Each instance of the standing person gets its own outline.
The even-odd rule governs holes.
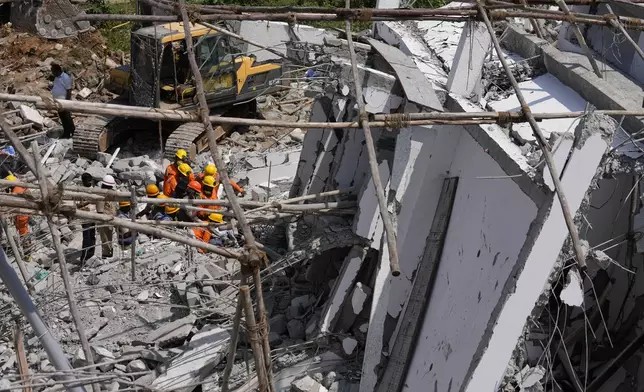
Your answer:
[[[153,216],[159,211],[163,211],[163,206],[155,205],[148,203],[144,209],[136,214],[136,218],[141,218],[139,217],[146,216],[149,220]],[[148,184],[146,187],[146,194],[148,198],[158,198],[161,194],[157,185],[155,184]]]
[[[82,242],[81,257],[80,259],[81,263],[85,263],[89,259],[94,256],[95,252],[96,238],[96,233],[95,224],[92,222],[82,223]],[[82,174],[81,180],[84,187],[91,188],[93,184],[93,178],[88,172]],[[77,208],[86,211],[90,211],[90,202],[83,201],[77,203]]]
[[[122,227],[117,228],[117,240],[119,244],[123,249],[127,247],[136,241],[137,235],[133,235],[133,231],[128,228]],[[116,216],[123,219],[131,219],[131,202],[126,200],[119,202],[119,209]]]
[[[215,165],[211,163],[210,163],[205,166],[205,167],[203,172],[198,174],[195,176],[195,180],[201,183],[202,183],[204,178],[208,176],[216,177],[217,175],[217,169]]]
[[[180,199],[185,197],[187,193],[189,183],[195,179],[192,173],[192,170],[188,164],[183,163],[178,166],[178,173],[175,177],[170,177],[168,183],[164,183],[164,192],[168,197]]]
[[[73,82],[71,76],[63,71],[61,66],[54,62],[51,66],[51,71],[54,77],[54,80],[52,90],[53,99],[61,99],[72,100],[72,95]],[[63,128],[63,133],[62,138],[68,138],[72,137],[75,131],[75,127],[71,113],[71,112],[64,110],[58,112],[59,117]]]
[[[112,244],[113,233],[112,226],[99,226],[99,235],[101,240],[102,250],[102,259],[113,257],[113,242]],[[110,201],[97,201],[97,212],[103,214],[114,216],[116,212],[113,203]],[[110,175],[105,175],[101,183],[101,188],[104,189],[113,190],[116,184],[114,178]]]
[[[171,191],[170,186],[172,178],[176,178],[179,173],[178,167],[182,164],[188,164],[189,162],[188,155],[185,149],[180,149],[175,153],[174,162],[167,167],[164,176],[164,180],[163,193],[171,198]]]
[[[14,223],[19,235],[20,240],[25,256],[29,257],[30,250],[31,244],[28,236],[29,234],[29,215],[16,215]],[[23,194],[27,192],[27,189],[22,187],[16,186],[11,186],[7,191],[12,194],[17,195]],[[5,180],[12,181],[17,181],[17,177],[11,173],[5,177]]]

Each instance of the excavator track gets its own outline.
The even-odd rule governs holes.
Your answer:
[[[178,149],[183,149],[187,151],[190,159],[194,159],[196,155],[209,148],[207,134],[202,123],[183,123],[171,133],[166,142],[164,156],[169,160],[173,160],[175,154]],[[216,125],[214,129],[216,140],[219,140],[224,136],[232,129],[232,125]]]
[[[95,159],[98,152],[105,151],[107,148],[107,126],[111,119],[110,117],[102,116],[96,116],[89,119],[81,125],[77,126],[73,136],[73,146],[72,148],[75,153],[83,157]]]
[[[197,123],[183,123],[173,131],[167,139],[164,147],[164,155],[167,159],[172,160],[175,154],[178,149],[183,149],[187,151],[191,160],[195,157],[198,151],[196,142],[203,133],[205,133],[203,124]]]

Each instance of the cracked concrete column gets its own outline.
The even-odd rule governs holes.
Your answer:
[[[459,43],[451,69],[448,77],[447,86],[448,92],[468,97],[482,90],[481,83],[480,85],[484,63],[491,45],[491,39],[486,27],[482,22],[471,21],[466,23],[463,29]]]

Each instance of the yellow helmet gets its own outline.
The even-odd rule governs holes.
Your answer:
[[[185,163],[181,163],[178,167],[178,171],[185,176],[189,176],[192,171],[192,170],[189,165]]]
[[[168,199],[168,196],[164,195],[166,194],[160,193],[157,197],[157,199]],[[160,206],[165,206],[165,203],[160,203]]]
[[[159,189],[157,185],[153,184],[150,184],[146,186],[146,192],[148,197],[155,197],[159,195]]]
[[[124,207],[131,206],[131,202],[126,200],[122,200],[124,201],[119,201],[119,207]]]
[[[213,164],[209,164],[205,166],[204,172],[206,176],[212,176],[214,177],[217,173],[217,169],[215,165]]]
[[[180,208],[176,205],[166,205],[165,208],[165,213],[168,214],[173,214],[179,211]]]
[[[185,160],[188,156],[186,150],[182,149],[178,149],[175,155],[176,158],[180,160]]]
[[[5,177],[5,180],[12,181],[17,181],[17,177],[11,173]]]
[[[222,214],[216,213],[211,213],[210,215],[209,213],[208,219],[212,222],[222,224],[224,223],[223,216]]]
[[[205,176],[202,182],[202,185],[212,187],[216,186],[215,185],[215,180],[213,176]]]

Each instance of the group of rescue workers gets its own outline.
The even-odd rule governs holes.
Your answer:
[[[165,170],[162,193],[157,184],[147,184],[146,189],[147,198],[169,199],[218,200],[224,196],[217,168],[213,163],[205,166],[203,173],[194,174],[186,150],[180,149],[176,152],[174,161]],[[148,220],[163,221],[207,222],[212,225],[191,228],[191,233],[195,238],[207,243],[220,246],[236,245],[237,241],[231,230],[220,229],[216,226],[226,224],[221,206],[211,204],[199,205],[196,211],[183,209],[178,204],[166,203],[154,204],[148,203],[144,209],[136,214],[137,219],[145,216]],[[113,257],[113,226],[105,225],[96,227],[94,223],[83,223],[83,241],[81,255],[81,263],[94,256],[96,241],[96,230],[98,230],[102,248],[102,258]],[[96,212],[113,215],[125,219],[131,219],[131,201],[123,200],[118,202],[118,209],[109,201],[100,201],[95,204]],[[28,249],[29,215],[20,215],[15,217],[15,224],[24,249]],[[136,234],[129,229],[121,227],[117,229],[117,243],[124,248],[130,246],[136,239]],[[99,184],[101,189],[115,190],[116,183],[112,175],[106,175]],[[84,173],[81,178],[83,185],[88,188],[93,186],[93,177],[88,173]],[[27,189],[17,186],[7,188],[8,193],[23,194]],[[77,202],[77,208],[88,211],[93,204],[89,202]],[[237,194],[244,195],[244,190],[231,179],[230,183]],[[16,176],[10,173],[4,180],[17,181]]]

